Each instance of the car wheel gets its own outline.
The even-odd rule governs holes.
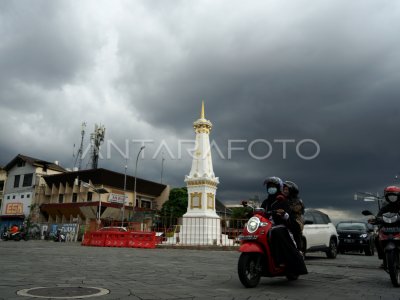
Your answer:
[[[331,238],[329,244],[329,248],[326,252],[327,257],[330,258],[336,258],[337,254],[337,243],[335,239],[333,238]]]

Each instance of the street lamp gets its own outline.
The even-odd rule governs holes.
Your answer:
[[[101,223],[101,194],[104,194],[109,192],[104,188],[97,188],[91,184],[83,181],[81,181],[82,185],[83,186],[87,188],[91,188],[94,192],[98,194],[99,202],[98,212],[97,217],[97,222],[99,226]]]
[[[381,208],[380,203],[383,199],[383,197],[379,196],[378,192],[376,195],[375,195],[371,193],[367,192],[356,192],[354,195],[354,200],[358,200],[358,197],[361,197],[363,201],[368,202],[373,202],[377,201],[378,205],[378,212],[380,209]]]
[[[137,175],[137,168],[139,156],[141,152],[145,147],[146,146],[142,146],[139,151],[137,155],[135,167],[135,174],[134,191],[134,205],[136,205],[137,195],[136,196],[136,191]]]
[[[126,159],[125,169],[124,180],[124,198],[122,206],[122,227],[124,227],[124,214],[125,208],[126,192],[126,183],[127,171],[127,167],[128,159]]]
[[[162,184],[163,180],[163,175],[164,167],[164,163],[165,159],[163,155],[162,154],[162,158],[161,171],[161,179],[160,183]]]

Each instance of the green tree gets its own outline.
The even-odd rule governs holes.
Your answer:
[[[169,198],[163,205],[161,211],[161,215],[164,216],[165,221],[170,225],[176,221],[176,219],[182,217],[186,213],[188,204],[188,196],[186,187],[179,188],[175,188],[171,189],[170,193]]]
[[[234,207],[236,208],[232,208],[232,219],[246,219],[248,214],[249,208],[241,207]]]

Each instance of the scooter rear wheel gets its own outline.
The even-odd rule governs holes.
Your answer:
[[[260,281],[262,269],[261,260],[261,254],[257,253],[242,253],[239,259],[238,266],[238,272],[239,278],[242,284],[247,288],[252,288],[257,286]]]
[[[400,269],[399,254],[395,250],[388,252],[386,258],[387,259],[388,271],[390,275],[391,281],[394,287],[400,287]]]

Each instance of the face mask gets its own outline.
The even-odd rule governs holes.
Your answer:
[[[389,194],[388,199],[390,202],[394,202],[397,201],[397,195],[390,195]]]
[[[277,192],[277,188],[273,187],[269,187],[271,188],[268,188],[267,192],[269,193],[267,194],[273,195]]]

